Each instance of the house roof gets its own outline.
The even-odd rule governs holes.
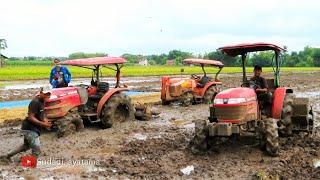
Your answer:
[[[7,59],[9,58],[5,56],[0,53],[0,57],[3,58]]]

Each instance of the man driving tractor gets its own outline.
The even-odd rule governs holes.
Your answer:
[[[258,65],[257,65],[255,66],[254,67],[254,76],[249,80],[252,81],[256,85],[255,90],[257,94],[258,100],[263,103],[261,104],[267,103],[271,103],[271,95],[268,91],[268,85],[265,79],[261,75],[262,71],[262,67]]]

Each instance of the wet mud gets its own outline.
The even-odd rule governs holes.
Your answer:
[[[258,141],[254,138],[241,138],[236,142],[227,140],[202,155],[193,155],[187,146],[194,135],[194,120],[209,117],[209,105],[200,104],[187,107],[154,105],[154,108],[162,113],[150,121],[137,121],[118,124],[109,129],[102,129],[96,124],[86,126],[85,130],[62,138],[57,138],[55,132],[44,132],[40,137],[42,149],[42,153],[39,159],[37,168],[24,168],[18,162],[20,157],[31,152],[19,154],[14,157],[10,163],[0,162],[0,178],[16,179],[21,178],[45,178],[50,179],[91,178],[170,179],[306,179],[320,179],[320,170],[316,163],[320,160],[320,97],[317,93],[320,85],[320,79],[313,77],[320,77],[320,73],[288,73],[282,77],[282,85],[293,87],[299,96],[305,96],[309,97],[316,113],[316,126],[314,135],[311,137],[301,133],[293,136],[280,139],[280,155],[272,158],[260,150]],[[0,126],[0,154],[5,154],[23,142],[23,138],[19,132],[19,124],[9,120]],[[220,80],[225,82],[224,88],[239,86],[241,78],[236,76],[222,76]],[[181,170],[189,169],[187,173]]]

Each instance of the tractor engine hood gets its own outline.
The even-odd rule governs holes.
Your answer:
[[[254,89],[245,87],[239,87],[237,88],[232,88],[222,91],[216,95],[215,99],[214,100],[214,105],[225,104],[241,104],[246,103],[252,101],[256,101],[257,98]]]
[[[68,95],[75,94],[77,94],[78,87],[66,87],[64,88],[57,88],[51,90],[51,92],[50,90],[51,94],[49,101],[51,101],[58,98]]]
[[[45,113],[46,117],[50,119],[53,118],[59,118],[64,116],[72,109],[79,106],[81,103],[81,99],[79,93],[79,87],[67,87],[63,88],[59,88],[51,90],[51,95],[49,100],[45,101]]]

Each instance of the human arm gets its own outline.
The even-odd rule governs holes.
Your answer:
[[[268,89],[266,88],[258,88],[257,87],[256,92],[263,93],[268,92]]]
[[[65,74],[67,74],[68,75],[66,80],[68,84],[69,82],[70,84],[71,78],[71,74],[69,70],[67,70],[69,69],[65,67]]]
[[[52,84],[52,80],[53,80],[55,75],[53,71],[55,70],[52,69],[50,73],[49,81],[51,85]]]
[[[260,82],[261,86],[256,89],[256,92],[263,93],[269,92],[268,91],[268,85],[266,81],[262,76]]]
[[[49,120],[45,118],[44,121],[41,121],[36,118],[34,113],[29,113],[28,116],[28,120],[34,124],[35,124],[42,127],[49,129],[51,126],[52,125],[50,121],[47,121]]]

